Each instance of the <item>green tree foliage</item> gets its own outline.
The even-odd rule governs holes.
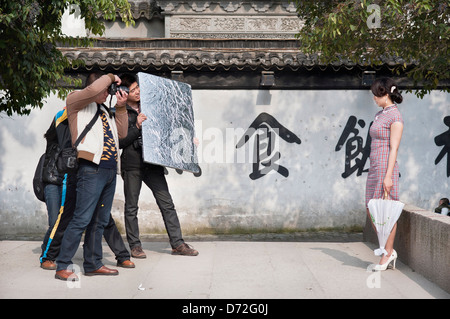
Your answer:
[[[61,44],[84,47],[92,45],[92,39],[66,36],[61,31],[61,18],[65,10],[74,7],[70,5],[78,5],[87,30],[94,34],[102,34],[105,28],[102,20],[98,19],[100,13],[104,19],[115,20],[117,11],[127,25],[134,22],[131,15],[130,4],[125,0],[70,0],[66,1],[56,0],[0,0],[0,112],[4,112],[9,116],[15,113],[19,115],[28,115],[33,108],[42,108],[44,99],[51,93],[57,93],[62,98],[68,93],[67,89],[57,89],[57,82],[62,81],[73,84],[80,84],[64,74],[65,70],[83,62],[79,61],[69,62],[56,47]]]
[[[396,74],[405,73],[414,80],[414,84],[424,88],[415,91],[417,96],[422,97],[432,89],[439,87],[449,92],[448,84],[442,88],[441,82],[450,80],[450,56],[449,52],[450,44],[450,11],[448,2],[433,0],[381,0],[377,1],[355,0],[336,1],[332,0],[306,1],[296,0],[299,18],[306,23],[297,36],[301,44],[301,50],[306,53],[317,54],[321,64],[330,64],[339,60],[374,67],[384,64],[388,59],[395,59],[397,65],[392,69]]]

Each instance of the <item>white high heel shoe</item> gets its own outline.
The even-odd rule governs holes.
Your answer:
[[[395,269],[396,260],[398,256],[395,250],[393,250],[387,261],[383,264],[378,264],[374,266],[372,270],[375,271],[382,271],[386,270],[391,262],[393,262],[393,269]]]

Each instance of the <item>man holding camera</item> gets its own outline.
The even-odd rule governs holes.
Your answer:
[[[172,254],[177,255],[197,256],[199,253],[183,241],[180,224],[174,204],[168,188],[164,173],[164,167],[143,162],[142,151],[142,138],[141,131],[142,123],[146,120],[146,116],[140,112],[140,90],[136,78],[133,74],[126,74],[121,75],[122,85],[129,88],[129,93],[127,103],[127,108],[129,123],[127,136],[124,138],[120,138],[120,148],[123,149],[122,158],[122,176],[124,183],[125,207],[125,223],[127,240],[130,246],[131,252],[131,256],[135,258],[146,258],[139,237],[139,231],[137,214],[138,212],[138,202],[142,184],[143,181],[151,190],[155,198],[162,215],[172,249]]]
[[[111,74],[104,75],[101,71],[89,74],[85,89],[70,93],[67,98],[67,108],[69,124],[73,145],[90,121],[95,121],[91,127],[77,147],[78,161],[76,205],[73,217],[65,231],[58,257],[55,278],[63,280],[78,280],[71,270],[72,260],[79,246],[83,232],[86,231],[83,249],[85,275],[118,275],[118,271],[104,266],[102,262],[102,240],[104,227],[108,224],[116,185],[116,176],[120,169],[120,158],[118,154],[119,138],[123,138],[127,135],[128,119],[126,109],[127,93],[122,91],[115,92],[117,102],[115,116],[112,115],[108,107],[103,104],[109,95],[108,88],[114,83],[120,84],[121,80],[118,76]]]

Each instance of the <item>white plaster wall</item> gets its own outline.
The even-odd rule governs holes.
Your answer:
[[[356,172],[344,179],[341,175],[344,171],[345,150],[335,151],[336,144],[349,117],[354,116],[365,121],[366,125],[359,134],[365,141],[369,124],[378,110],[369,91],[314,91],[200,90],[193,91],[194,113],[196,120],[196,134],[200,141],[198,150],[202,176],[196,177],[189,173],[178,174],[174,169],[168,169],[167,180],[185,232],[200,232],[210,229],[248,228],[267,229],[285,228],[298,229],[363,225],[365,220],[364,197],[366,173],[356,177]],[[54,114],[64,106],[64,102],[52,95],[41,110],[34,110],[26,117],[0,115],[0,235],[44,233],[47,226],[45,205],[35,198],[32,188],[32,179],[37,161],[45,149],[44,133],[48,127]],[[436,166],[434,162],[441,149],[434,142],[434,137],[450,129],[443,122],[444,117],[450,115],[450,94],[435,92],[420,100],[412,94],[405,94],[403,103],[399,106],[405,122],[405,127],[398,159],[402,176],[400,180],[400,200],[422,208],[433,209],[441,197],[449,197],[449,179],[446,175],[446,157]],[[250,155],[253,141],[249,140],[244,148],[236,149],[236,143],[255,118],[262,112],[270,114],[301,139],[301,144],[291,144],[279,139],[278,149],[282,156],[277,163],[289,169],[289,176],[285,177],[274,171],[256,180],[248,178],[252,170],[252,161],[240,162],[233,158],[240,152]],[[150,190],[144,186],[141,195],[139,217],[142,233],[164,232],[162,219]],[[119,176],[117,186],[113,214],[120,227],[123,223],[123,184]]]

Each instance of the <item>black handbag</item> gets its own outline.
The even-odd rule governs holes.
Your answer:
[[[59,172],[64,174],[67,173],[71,173],[76,172],[78,168],[77,151],[77,146],[92,127],[97,119],[100,113],[100,107],[98,107],[97,111],[92,120],[88,123],[83,131],[79,136],[72,147],[61,149],[57,162],[57,167]]]

